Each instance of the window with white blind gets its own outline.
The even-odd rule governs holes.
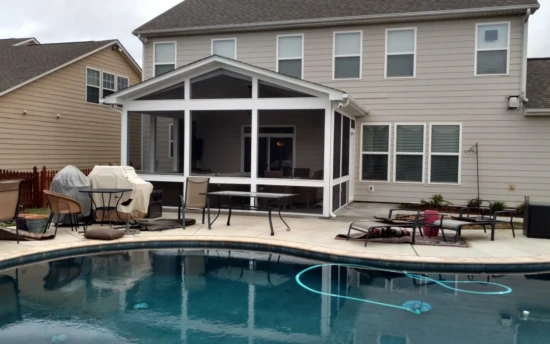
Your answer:
[[[362,124],[361,151],[361,181],[389,181],[389,158],[390,136],[390,124]]]
[[[361,79],[362,70],[362,31],[355,31],[351,32],[334,32],[334,71],[333,75],[334,79]]]
[[[409,28],[405,29],[386,29],[386,78],[399,77],[415,77],[416,51],[416,28]]]
[[[394,159],[394,182],[403,182],[424,183],[424,159],[425,137],[425,124],[396,124],[395,128]]]
[[[489,75],[508,74],[509,47],[509,31],[510,27],[509,23],[489,23],[485,24],[476,24],[476,75]]]
[[[429,183],[460,184],[461,156],[461,124],[430,124],[430,144]]]
[[[236,59],[236,47],[237,43],[236,38],[231,38],[227,39],[212,39],[212,55],[216,55],[232,59]]]
[[[86,71],[86,102],[91,103],[99,104],[100,96],[100,90],[101,72],[98,70],[87,68]]]
[[[175,69],[176,67],[176,42],[158,42],[154,44],[154,64],[155,76],[163,74]]]
[[[104,72],[103,73],[103,98],[107,97],[109,95],[113,94],[115,91],[115,86],[116,88],[115,81],[115,75],[110,73]]]
[[[304,37],[302,33],[298,35],[287,35],[277,36],[277,72],[297,78],[303,78],[303,41]]]

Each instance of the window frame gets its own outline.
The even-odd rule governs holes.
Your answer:
[[[101,96],[100,99],[104,99],[105,98],[104,94],[104,90],[113,91],[111,92],[115,93],[118,91],[117,86],[118,88],[117,79],[117,74],[102,70],[101,73],[101,93],[100,91]],[[113,76],[113,89],[107,88],[104,85],[105,78],[104,77],[105,74],[108,74]]]
[[[127,84],[128,84],[127,88],[131,87],[130,86],[130,79],[128,77],[121,75],[116,75],[116,82],[115,87],[116,85],[116,90],[117,92],[121,90],[120,88],[119,90],[119,78],[122,78],[127,80]]]
[[[168,158],[172,159],[174,156],[174,142],[173,131],[174,125],[175,124],[171,123],[169,124],[168,125]]]
[[[235,37],[231,38],[213,38],[211,41],[211,55],[214,55],[214,45],[216,41],[234,41],[234,60],[237,60],[237,38]],[[219,56],[221,55],[216,55]]]
[[[86,66],[85,85],[85,90],[84,94],[85,98],[85,104],[103,105],[101,102],[102,91],[102,87],[103,77],[102,79],[103,72],[100,70],[92,67]],[[99,74],[99,86],[91,85],[88,84],[88,75],[87,71],[89,70],[93,70],[98,72]],[[99,93],[98,103],[92,102],[88,102],[88,94],[87,90],[88,86],[90,87],[94,87],[98,88],[98,95]]]
[[[385,48],[384,71],[384,79],[407,79],[416,78],[417,56],[417,27],[401,27],[397,28],[385,28]],[[394,31],[405,31],[409,30],[414,30],[414,50],[412,53],[413,55],[413,76],[388,76],[388,56],[406,55],[410,55],[412,52],[389,53],[388,54],[389,32]]]
[[[428,155],[429,153],[428,162],[428,184],[435,185],[440,185],[461,186],[462,158],[463,129],[462,123],[454,122],[434,122],[429,124],[429,144]],[[454,125],[459,126],[459,146],[458,153],[439,153],[441,152],[432,153],[432,127],[440,125]],[[434,182],[431,181],[431,174],[432,154],[439,156],[458,156],[458,183]]]
[[[174,69],[177,69],[177,41],[158,41],[153,43],[153,77],[159,76],[156,73],[156,66],[159,65],[168,65],[168,63],[157,63],[156,60],[156,46],[159,44],[174,44]]]
[[[304,79],[305,55],[305,37],[304,33],[298,33],[294,34],[289,34],[277,35],[276,38],[276,72],[279,73],[279,61],[283,60],[295,60],[299,59],[297,57],[287,58],[279,58],[279,48],[280,44],[279,42],[280,38],[295,37],[301,37],[302,47],[300,60],[301,58],[301,74],[300,79]]]
[[[393,175],[392,182],[398,184],[425,184],[425,178],[426,170],[425,172],[426,148],[426,123],[404,122],[394,123],[394,129],[395,131],[393,145]],[[397,126],[423,126],[423,149],[421,153],[417,152],[397,152]],[[406,181],[397,181],[396,176],[397,159],[397,155],[411,156],[413,155],[418,156],[422,155],[422,182]]]
[[[361,123],[360,153],[359,178],[359,183],[390,183],[391,179],[390,178],[391,153],[392,131],[392,123],[386,122],[369,122],[365,123]],[[386,153],[380,152],[367,152],[363,151],[364,133],[364,126],[388,126],[388,150]],[[378,155],[388,155],[387,172],[387,180],[375,180],[363,179],[362,168],[363,170],[363,157],[365,154]],[[350,175],[352,174],[350,170]]]
[[[483,77],[492,76],[509,76],[510,66],[510,47],[511,21],[500,21],[498,22],[483,22],[475,24],[475,34],[474,57],[475,61],[474,62],[474,76],[479,76]],[[480,26],[495,25],[501,25],[505,23],[508,27],[507,44],[506,49],[507,53],[507,57],[506,72],[503,74],[478,74],[478,51],[499,51],[503,50],[502,48],[496,49],[478,49],[479,29]]]
[[[349,80],[362,80],[363,74],[363,34],[363,30],[351,30],[347,31],[333,31],[333,40],[332,63],[332,81]],[[336,36],[339,34],[348,34],[350,33],[359,33],[360,37],[360,51],[358,55],[354,54],[355,55],[346,55],[336,56]],[[336,64],[336,57],[359,57],[359,78],[336,78],[335,72]]]

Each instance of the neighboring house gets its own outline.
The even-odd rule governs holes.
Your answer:
[[[0,169],[29,170],[34,166],[58,169],[70,164],[83,168],[91,168],[94,164],[120,163],[120,110],[101,103],[103,97],[141,81],[141,69],[126,51],[119,41],[115,40],[45,44],[41,44],[34,38],[0,39]]]
[[[386,202],[417,202],[438,193],[454,203],[463,204],[479,195],[483,199],[504,201],[510,205],[519,204],[527,194],[535,200],[550,201],[550,117],[533,118],[526,110],[526,84],[528,19],[540,7],[536,0],[475,0],[403,1],[349,0],[343,6],[332,0],[271,1],[221,0],[187,0],[133,31],[143,42],[144,82],[107,98],[107,102],[124,105],[123,121],[142,118],[142,139],[137,141],[130,125],[130,139],[122,142],[124,161],[142,166],[142,176],[166,190],[179,189],[187,176],[210,176],[213,182],[228,188],[247,190],[280,190],[284,184],[302,197],[322,202],[322,215],[328,216],[351,201]],[[135,146],[141,148],[140,162],[135,161]],[[268,172],[283,169],[283,178]],[[318,191],[306,197],[308,187]],[[303,213],[315,213],[307,205]]]
[[[532,58],[528,59],[527,70],[527,94],[528,102],[526,105],[526,116],[550,116],[550,57],[546,58]],[[541,159],[550,161],[550,150],[547,146],[546,155]],[[540,120],[543,125],[547,123],[541,118]],[[548,168],[550,171],[550,162]]]

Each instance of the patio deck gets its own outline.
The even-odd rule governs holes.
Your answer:
[[[279,219],[274,217],[275,237],[270,237],[268,221],[266,216],[233,215],[231,227],[226,226],[226,215],[222,214],[210,230],[204,225],[200,224],[200,214],[189,214],[199,222],[185,230],[180,228],[158,232],[142,232],[137,235],[131,235],[109,242],[85,239],[82,235],[60,226],[57,238],[49,241],[16,243],[7,241],[0,241],[0,263],[18,259],[23,263],[25,257],[38,255],[43,259],[50,259],[45,253],[76,249],[82,254],[91,246],[96,247],[95,251],[116,249],[111,245],[121,244],[116,247],[134,244],[146,249],[147,243],[188,242],[201,242],[201,248],[205,242],[214,246],[220,246],[231,248],[231,244],[250,245],[267,248],[282,248],[303,251],[336,259],[347,258],[385,262],[392,264],[398,262],[442,267],[449,266],[478,266],[475,270],[482,271],[484,265],[507,265],[509,270],[521,271],[523,266],[528,270],[539,270],[546,265],[550,268],[550,240],[532,239],[524,237],[520,229],[516,231],[517,237],[513,239],[511,230],[497,230],[495,242],[490,241],[489,233],[484,234],[482,230],[465,230],[463,234],[468,244],[467,248],[380,243],[371,242],[366,249],[361,242],[338,241],[333,238],[338,234],[346,233],[350,221],[357,218],[357,209],[351,207],[334,220],[290,217],[285,218],[291,227],[291,231],[287,232]],[[387,206],[373,207],[362,218],[372,218],[372,212],[381,213]],[[168,213],[165,217],[176,216]]]

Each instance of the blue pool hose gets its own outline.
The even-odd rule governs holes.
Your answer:
[[[431,306],[425,302],[419,301],[406,301],[402,306],[364,299],[323,292],[312,288],[304,284],[301,280],[301,276],[307,272],[318,268],[339,266],[338,267],[356,268],[372,270],[402,274],[410,278],[415,280],[431,282],[437,284],[442,287],[450,290],[464,293],[480,295],[503,295],[511,293],[512,289],[505,285],[491,282],[473,281],[455,281],[457,280],[441,281],[437,280],[421,275],[404,271],[400,271],[385,269],[353,264],[322,264],[309,267],[299,272],[295,278],[296,282],[303,288],[309,291],[320,295],[334,297],[351,300],[399,309],[418,314],[431,310]],[[475,291],[453,287],[447,284],[477,284],[496,287],[503,289],[500,291]]]

